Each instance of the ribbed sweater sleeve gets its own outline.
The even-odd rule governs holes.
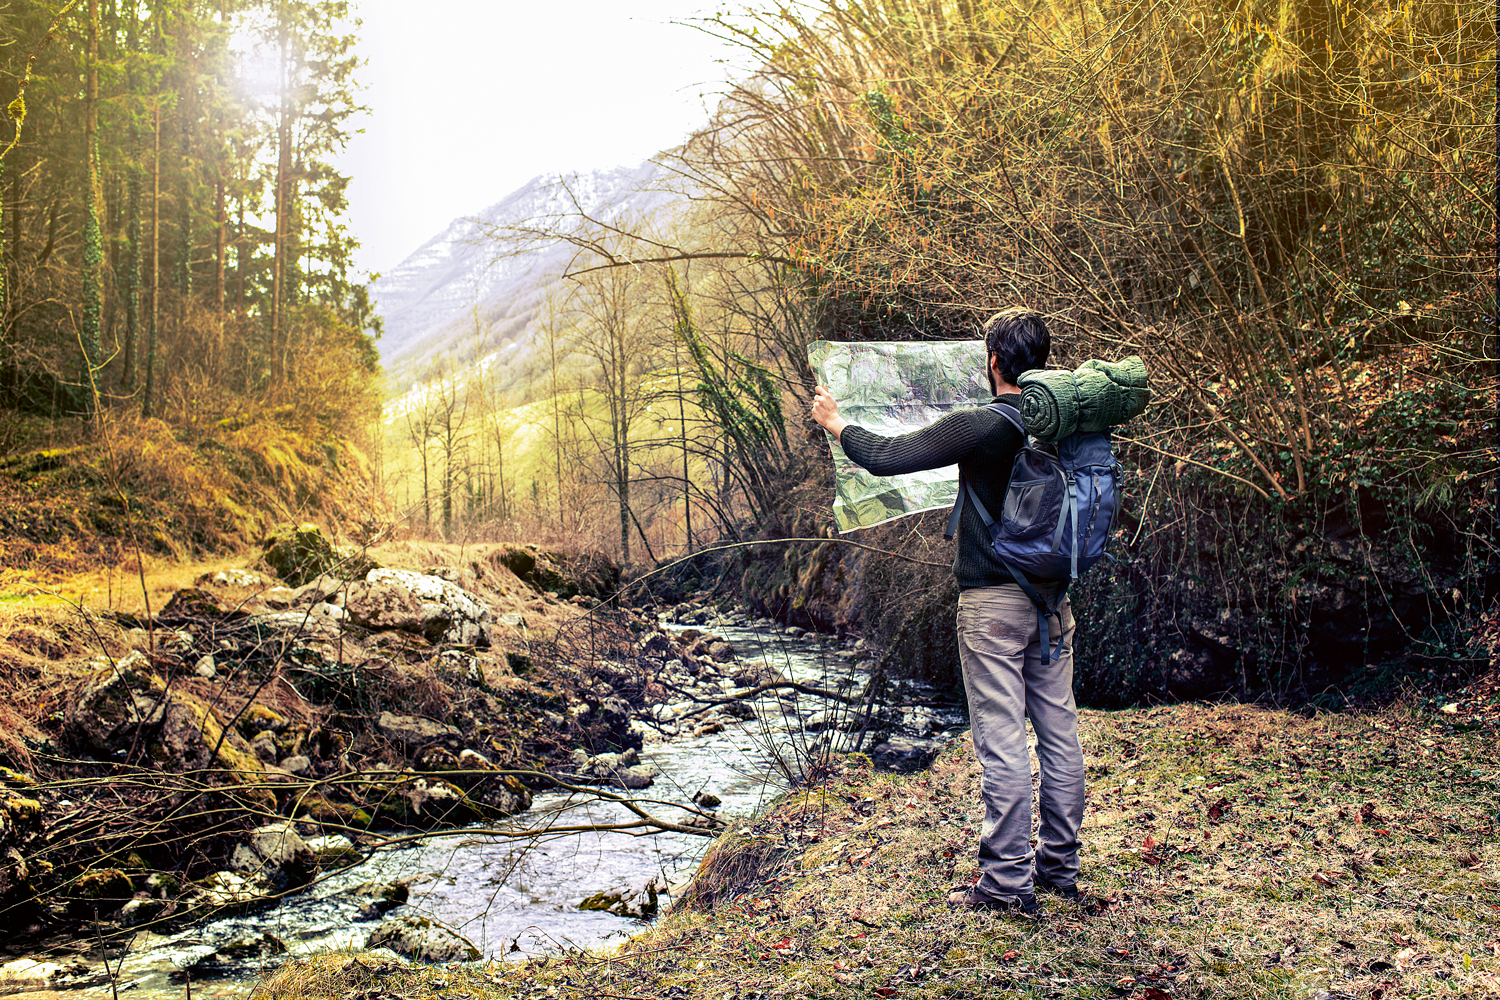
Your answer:
[[[844,428],[839,441],[847,457],[876,476],[891,476],[957,464],[963,480],[970,485],[993,517],[1001,512],[1013,462],[1024,442],[1021,434],[1006,417],[984,408],[953,411],[927,427],[903,435],[886,437],[852,423]],[[964,504],[956,540],[954,570],[957,583],[962,589],[1015,584],[1009,571],[994,554],[986,527],[972,503]],[[1019,408],[1020,395],[1010,394],[995,399]]]
[[[839,443],[851,460],[876,476],[893,476],[956,464],[980,445],[991,422],[980,415],[986,412],[975,409],[950,412],[932,424],[918,430],[894,437],[885,437],[853,424],[845,427]]]

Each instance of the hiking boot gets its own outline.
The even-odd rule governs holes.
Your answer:
[[[1034,918],[1040,915],[1040,908],[1034,894],[1022,894],[1013,899],[999,899],[981,894],[977,888],[960,886],[947,897],[950,908],[1013,914],[1021,917]]]
[[[1075,883],[1064,884],[1051,882],[1036,872],[1034,876],[1034,884],[1037,891],[1052,893],[1072,902],[1077,902],[1080,898],[1080,892]]]

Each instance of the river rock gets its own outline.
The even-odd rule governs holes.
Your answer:
[[[391,882],[372,881],[363,883],[349,891],[349,895],[359,904],[359,920],[372,920],[377,919],[389,911],[405,904],[409,898],[409,884],[400,880]]]
[[[11,993],[47,989],[57,989],[81,985],[90,978],[88,967],[80,963],[67,964],[23,958],[18,958],[0,965],[0,993]],[[105,978],[102,974],[92,977],[102,982]]]
[[[365,580],[349,583],[344,602],[350,620],[363,627],[374,629],[393,629],[422,635],[430,641],[450,644],[485,647],[489,645],[492,610],[488,604],[471,595],[453,583],[435,576],[403,570],[379,569],[370,572]]]
[[[765,684],[780,682],[785,679],[779,670],[769,664],[759,663],[754,663],[734,672],[731,677],[736,687],[745,688],[755,687]]]
[[[720,663],[733,661],[736,657],[732,646],[727,641],[719,640],[708,643],[706,651],[709,657],[714,661]]]
[[[134,748],[165,769],[180,772],[213,771],[222,783],[245,786],[238,793],[243,801],[274,809],[274,798],[268,790],[258,787],[264,776],[263,766],[245,739],[232,729],[226,732],[215,710],[201,699],[149,672],[149,661],[137,651],[95,670],[69,700],[65,724],[70,738],[104,756]]]
[[[649,787],[660,772],[654,766],[641,764],[637,753],[633,749],[618,753],[607,753],[591,756],[582,750],[574,750],[572,760],[577,780],[587,783],[609,784],[629,790],[637,790]]]
[[[285,892],[308,884],[316,876],[318,869],[316,857],[290,822],[267,824],[251,832],[248,843],[237,844],[231,856],[231,865],[239,871],[262,876],[275,892]]]
[[[147,893],[138,893],[135,898],[131,899],[121,907],[118,918],[121,925],[127,927],[137,926],[149,922],[159,916],[165,908],[166,904],[163,900],[153,898]]]
[[[305,838],[307,848],[312,852],[320,867],[336,867],[358,863],[363,859],[363,854],[349,838],[338,834],[330,834]]]
[[[411,751],[441,741],[460,738],[461,734],[455,727],[421,717],[398,715],[383,710],[376,720],[376,728],[382,737]]]
[[[580,910],[608,912],[621,917],[649,919],[658,913],[658,884],[657,877],[653,876],[643,882],[616,886],[587,897],[578,904]]]
[[[256,907],[274,903],[274,889],[265,877],[257,873],[248,875],[226,870],[214,873],[206,878],[197,886],[196,901],[202,904],[215,907]]]
[[[386,947],[398,954],[419,962],[438,963],[453,961],[477,961],[482,957],[480,951],[466,938],[435,920],[414,914],[407,914],[397,917],[387,917],[370,935],[366,943],[367,948]]]

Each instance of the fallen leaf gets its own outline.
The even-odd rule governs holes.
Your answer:
[[[1210,806],[1207,813],[1209,819],[1216,822],[1228,811],[1230,804],[1228,798],[1220,798],[1218,801]]]
[[[1143,1000],[1171,1000],[1168,994],[1156,987],[1147,987],[1142,994]]]

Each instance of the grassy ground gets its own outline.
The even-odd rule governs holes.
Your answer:
[[[567,956],[517,965],[415,969],[341,955],[287,966],[261,985],[263,1000],[321,997],[545,998],[578,996],[620,998],[847,996],[902,997],[1253,997],[1358,998],[1500,996],[1500,761],[1494,715],[1381,713],[1300,715],[1242,705],[1182,705],[1084,715],[1090,783],[1082,905],[1046,896],[1040,921],[950,911],[943,901],[950,886],[972,879],[978,771],[969,745],[954,743],[924,775],[876,775],[856,762],[821,787],[784,797],[766,817],[726,835],[711,852],[690,892],[661,923],[613,954]]]

